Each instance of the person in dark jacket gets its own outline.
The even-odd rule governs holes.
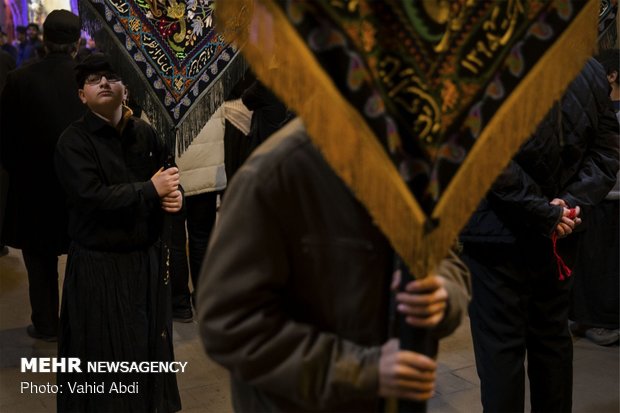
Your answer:
[[[532,412],[570,412],[572,405],[572,342],[568,327],[569,294],[571,281],[569,268],[579,243],[579,235],[573,232],[583,220],[583,226],[587,227],[590,216],[579,211],[599,202],[613,186],[618,168],[617,122],[610,108],[607,83],[603,69],[594,59],[590,59],[578,77],[573,81],[559,104],[554,107],[499,177],[460,236],[464,246],[463,259],[471,270],[473,299],[470,308],[471,327],[478,374],[481,381],[481,398],[485,412],[524,412],[525,358],[527,354]]]
[[[2,164],[9,176],[9,182],[6,212],[2,229],[2,243],[21,250],[28,274],[30,299],[33,325],[28,327],[28,333],[31,337],[47,340],[56,340],[58,321],[58,277],[57,264],[59,255],[66,253],[68,247],[66,199],[54,172],[53,155],[58,137],[65,128],[84,113],[84,108],[78,97],[78,90],[73,71],[75,64],[72,58],[77,51],[80,34],[80,22],[78,17],[65,10],[53,10],[45,20],[45,46],[49,52],[44,60],[10,72],[0,100],[0,143]]]
[[[89,109],[83,118],[71,124],[61,135],[55,152],[55,165],[59,179],[68,196],[70,216],[69,233],[72,242],[69,252],[63,289],[58,357],[78,357],[81,361],[170,362],[174,360],[172,336],[169,275],[162,265],[160,236],[165,212],[175,214],[182,208],[182,195],[178,187],[179,176],[177,167],[163,168],[166,152],[154,129],[145,122],[132,116],[132,111],[121,104],[127,97],[127,89],[104,55],[92,54],[76,68],[80,99]],[[58,412],[173,412],[181,409],[175,373],[138,373],[130,374],[98,373],[84,369],[80,372],[59,372],[58,383],[68,390],[73,383],[104,383],[107,390],[112,383],[137,384],[137,393],[114,392],[73,394],[69,391],[59,392],[57,400]]]
[[[18,49],[17,66],[21,66],[29,64],[39,59],[42,50],[44,46],[40,39],[40,35],[41,35],[39,26],[35,23],[31,23],[26,26],[26,40],[20,44],[20,48]]]
[[[9,54],[13,60],[15,65],[18,55],[17,49],[8,41],[8,35],[1,28],[0,30],[0,49],[1,49]]]
[[[436,362],[420,353],[398,350],[397,339],[388,340],[390,293],[394,255],[387,241],[366,210],[324,160],[307,135],[300,119],[294,119],[266,141],[238,171],[225,196],[202,270],[197,297],[200,332],[207,352],[216,361],[229,369],[231,374],[233,406],[237,412],[284,412],[317,411],[344,412],[380,411],[382,397],[398,397],[426,401],[433,393]],[[434,333],[438,338],[450,334],[458,325],[467,305],[469,293],[468,272],[456,255],[452,254],[439,265],[435,275],[408,284],[407,291],[418,294],[399,293],[395,298],[410,324],[420,327],[436,327]]]
[[[25,43],[26,39],[26,27],[24,26],[19,25],[15,27],[15,37],[12,43],[12,44],[18,51],[18,56],[19,54],[19,50],[21,49],[21,45]]]
[[[247,158],[253,149],[251,140],[249,136],[251,128],[252,116],[252,112],[243,103],[241,96],[256,80],[255,76],[249,69],[227,97],[224,111],[225,117],[225,134],[224,138],[225,152],[225,166],[227,182],[230,182],[236,172]]]
[[[593,342],[600,345],[612,345],[620,340],[620,287],[619,283],[620,249],[620,183],[617,179],[614,187],[601,202],[593,207],[589,214],[591,218],[580,248],[574,269],[575,279],[571,294],[571,304],[570,319],[574,321],[571,327],[571,332],[576,335],[583,335]],[[618,119],[620,122],[620,49],[608,49],[602,51],[596,58],[605,68],[611,91],[610,96]]]
[[[253,111],[250,130],[247,140],[247,144],[243,145],[241,149],[241,164],[247,159],[254,150],[283,125],[287,116],[287,110],[285,105],[266,87],[259,80],[255,80],[243,93],[241,97],[243,104],[251,111]]]

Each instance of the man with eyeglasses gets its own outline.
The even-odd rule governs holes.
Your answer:
[[[70,125],[62,134],[56,147],[55,164],[59,179],[67,194],[69,205],[69,234],[71,241],[63,289],[58,357],[78,357],[81,361],[168,362],[173,360],[169,275],[160,270],[160,241],[164,212],[173,213],[180,211],[183,200],[179,187],[179,176],[177,167],[162,168],[167,153],[154,129],[147,123],[133,116],[131,110],[122,103],[128,96],[127,88],[103,54],[92,54],[76,67],[80,100],[89,108],[84,117]],[[122,374],[89,372],[83,369],[80,373],[58,373],[58,383],[68,390],[71,383],[105,383],[105,389],[113,383],[138,384],[137,394],[72,394],[68,391],[58,394],[58,411],[147,411],[170,412],[181,409],[175,373],[146,373]]]
[[[66,199],[54,172],[53,155],[56,143],[62,131],[72,122],[82,116],[85,107],[79,101],[74,73],[75,62],[73,58],[77,52],[80,36],[80,19],[67,10],[54,10],[47,17],[43,25],[45,30],[44,43],[47,53],[42,60],[10,72],[0,99],[0,149],[2,165],[9,177],[6,209],[2,230],[2,244],[21,249],[28,276],[32,326],[28,326],[27,333],[33,338],[48,341],[57,341],[59,296],[58,289],[58,256],[68,251]]]

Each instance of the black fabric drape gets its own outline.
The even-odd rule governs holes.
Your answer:
[[[59,357],[78,357],[81,361],[81,373],[59,373],[58,382],[63,388],[57,399],[59,412],[133,412],[156,411],[166,412],[179,410],[181,406],[175,374],[153,373],[88,373],[87,366],[88,361],[171,361],[174,357],[172,347],[172,330],[170,313],[169,284],[160,272],[160,245],[155,245],[146,250],[126,253],[97,252],[72,244],[67,265],[60,325]],[[69,385],[77,384],[104,383],[104,394],[80,394],[71,392]],[[109,391],[112,382],[128,384],[138,383],[138,394],[117,394]]]

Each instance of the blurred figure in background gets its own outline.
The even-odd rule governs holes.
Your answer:
[[[7,33],[0,29],[0,49],[1,49],[8,53],[12,58],[14,62],[15,63],[16,63],[18,55],[17,49],[8,41],[8,37]]]
[[[12,45],[6,41],[6,33],[2,32],[0,34],[0,42],[1,46],[0,53],[0,95],[4,87],[9,71],[15,69],[16,65],[15,57],[6,51],[6,46],[12,48],[16,52]],[[2,232],[2,228],[6,205],[6,198],[8,183],[8,176],[0,161],[0,235]],[[9,252],[8,247],[0,243],[0,257],[8,254]]]
[[[18,51],[17,65],[20,66],[30,63],[40,57],[41,57],[40,49],[43,49],[43,44],[40,39],[40,30],[38,25],[34,23],[30,23],[26,28],[26,38],[24,42],[20,43],[20,47]]]
[[[2,164],[9,176],[6,214],[2,231],[2,243],[21,250],[28,274],[32,324],[26,331],[31,337],[51,341],[56,340],[58,324],[58,256],[67,252],[68,248],[66,198],[54,171],[53,156],[56,144],[61,133],[69,124],[79,118],[85,110],[78,97],[78,89],[74,74],[75,63],[73,57],[77,51],[80,33],[80,22],[77,16],[65,10],[54,10],[47,17],[44,24],[47,55],[43,60],[12,71],[9,75],[0,100],[0,150]]]
[[[26,35],[26,27],[24,26],[16,26],[15,31],[15,38],[12,43],[12,45],[18,50],[18,56],[20,52],[21,54],[21,47],[25,47]]]
[[[16,68],[16,61],[12,55],[2,48],[0,51],[0,92],[2,92],[8,76],[8,72]]]
[[[235,86],[227,98],[224,104],[225,132],[224,138],[225,152],[225,167],[228,184],[230,183],[234,175],[245,160],[249,152],[250,140],[248,136],[250,132],[252,117],[253,113],[243,104],[241,97],[243,93],[256,79],[251,70],[247,70],[243,77]]]
[[[619,254],[620,247],[619,238],[619,217],[620,183],[617,176],[615,186],[600,203],[591,208],[588,215],[590,217],[576,263],[574,284],[571,294],[571,310],[570,319],[576,322],[571,325],[572,334],[586,337],[593,342],[600,345],[610,345],[619,341],[620,293],[619,279],[620,275]],[[610,95],[618,121],[620,122],[620,49],[608,49],[602,51],[597,59],[604,67],[610,87]],[[616,128],[616,139],[620,138]]]
[[[244,91],[241,97],[243,103],[252,113],[251,125],[248,137],[248,145],[243,148],[245,152],[241,154],[241,164],[248,158],[253,151],[275,132],[282,127],[287,119],[287,108],[268,88],[257,79]]]
[[[77,54],[76,59],[79,62],[83,61],[85,58],[98,51],[96,47],[95,40],[90,37],[82,37],[81,46]]]

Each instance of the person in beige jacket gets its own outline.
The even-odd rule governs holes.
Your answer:
[[[198,277],[209,239],[216,217],[218,194],[228,185],[224,165],[224,109],[222,105],[212,116],[185,152],[175,159],[180,172],[180,183],[185,192],[185,215],[180,217],[173,225],[173,249],[171,258],[173,318],[178,321],[192,321],[192,313],[188,283],[188,269],[195,292],[198,284]],[[186,246],[185,219],[187,224],[187,234],[189,249],[189,269],[187,263]]]

